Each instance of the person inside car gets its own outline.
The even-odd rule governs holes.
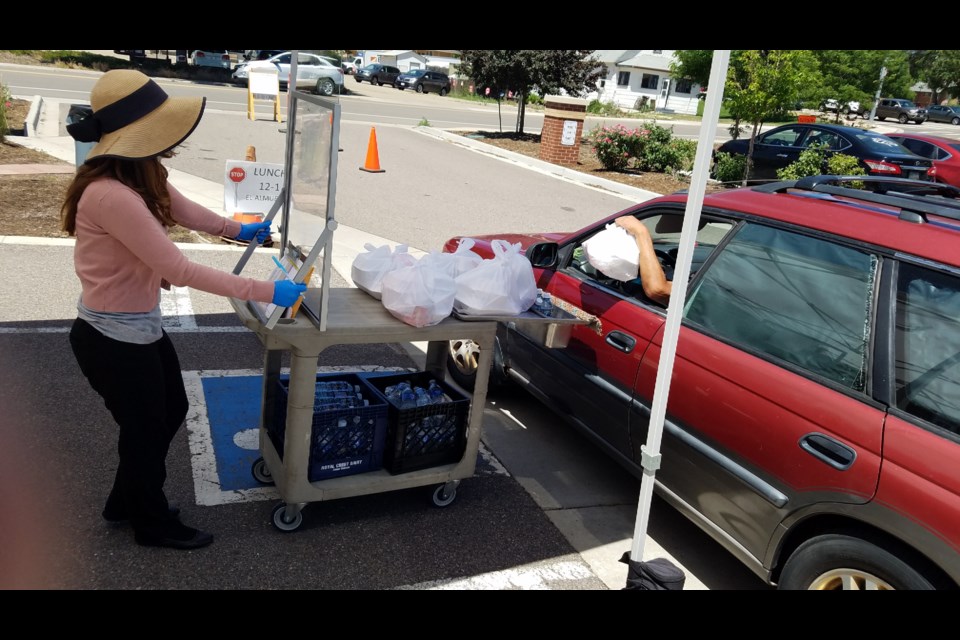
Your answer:
[[[615,223],[626,230],[635,239],[639,252],[639,274],[644,294],[652,300],[665,306],[668,304],[672,289],[672,284],[667,278],[655,252],[649,230],[636,217],[628,215],[616,218]]]

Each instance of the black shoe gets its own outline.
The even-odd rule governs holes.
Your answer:
[[[125,515],[120,515],[108,512],[106,509],[102,512],[102,518],[111,524],[118,525],[129,523],[129,518]],[[180,513],[180,508],[174,504],[169,504],[168,511],[171,519],[174,519],[178,517]]]
[[[184,550],[190,550],[200,548],[208,545],[213,542],[213,535],[209,533],[194,529],[186,528],[192,531],[192,536],[181,538],[180,536],[174,537],[166,537],[149,534],[139,533],[135,533],[135,540],[139,545],[148,546],[165,547]]]

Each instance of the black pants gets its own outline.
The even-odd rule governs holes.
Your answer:
[[[179,362],[174,346],[166,332],[154,343],[143,345],[123,342],[106,337],[79,317],[74,323],[70,333],[70,342],[80,368],[92,387],[101,397],[119,427],[118,451],[119,461],[114,483],[103,512],[117,519],[128,517],[137,533],[166,535],[171,528],[180,524],[171,517],[163,488],[166,478],[165,461],[171,441],[184,420],[189,407]]]

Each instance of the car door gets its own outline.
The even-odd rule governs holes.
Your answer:
[[[316,81],[320,74],[322,61],[319,57],[311,54],[302,53],[298,53],[297,67],[297,86],[312,86],[316,84]]]
[[[885,409],[869,397],[870,349],[881,259],[871,252],[836,241],[759,223],[742,222],[692,283],[678,341],[663,438],[663,457],[658,476],[674,501],[701,516],[710,526],[739,542],[751,556],[764,560],[780,523],[789,515],[799,516],[823,502],[860,504],[869,501],[877,489]],[[636,391],[637,402],[648,404],[653,397],[663,335],[657,334],[642,361]],[[635,451],[647,431],[631,423]]]
[[[559,268],[541,273],[538,286],[551,293],[555,305],[585,318],[595,318],[589,324],[572,326],[567,343],[551,348],[543,347],[543,333],[521,323],[508,323],[503,349],[505,363],[513,374],[527,381],[527,388],[557,412],[566,416],[609,454],[626,466],[632,465],[634,457],[629,432],[629,415],[634,384],[641,359],[650,341],[665,320],[664,308],[642,296],[642,290],[637,282],[623,283],[605,276],[590,264],[582,244],[606,227],[601,224],[562,247]],[[637,209],[637,215],[652,229],[656,228],[663,214],[654,210]]]
[[[282,84],[288,84],[292,57],[292,53],[286,53],[279,56],[274,60],[275,67],[276,65],[278,69],[278,81]]]
[[[754,146],[752,177],[764,179],[776,179],[776,171],[785,167],[798,159],[803,149],[800,144],[808,128],[801,126],[783,126],[760,136]]]

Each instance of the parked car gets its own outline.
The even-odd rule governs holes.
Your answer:
[[[414,69],[399,75],[395,83],[395,87],[401,90],[409,87],[419,93],[426,93],[433,91],[439,93],[442,97],[449,93],[451,84],[448,76],[442,73],[420,69]]]
[[[200,67],[209,67],[227,70],[231,69],[231,58],[228,50],[194,50],[192,54],[193,65]]]
[[[839,153],[854,156],[867,174],[915,179],[927,179],[927,173],[932,165],[929,159],[919,157],[886,136],[857,128],[840,125],[795,123],[781,126],[759,135],[754,146],[751,180],[776,179],[776,171],[785,167],[797,160],[802,152],[814,143],[827,146],[830,153]],[[723,143],[716,151],[736,155],[747,155],[750,140],[741,138]]]
[[[308,89],[319,95],[327,96],[343,92],[344,76],[342,70],[327,59],[317,55],[306,53],[298,53],[296,87],[300,89]],[[244,85],[248,82],[249,69],[258,67],[262,68],[275,67],[278,71],[278,78],[281,88],[285,88],[288,84],[292,59],[292,52],[286,51],[262,61],[250,61],[238,65],[232,76],[235,82]]]
[[[960,105],[954,105],[950,106],[944,105],[932,105],[927,108],[927,119],[933,122],[944,122],[956,125],[960,125]]]
[[[837,99],[829,98],[821,102],[820,109],[823,112],[831,112],[835,113],[840,109],[841,114],[845,116],[849,119],[853,119],[857,116],[863,117],[866,112],[860,102],[852,100],[847,102],[841,107]]]
[[[394,66],[377,63],[371,63],[359,69],[354,76],[355,80],[359,83],[366,81],[379,86],[386,84],[396,86],[397,79],[400,74],[400,70]]]
[[[936,181],[960,187],[960,141],[943,137],[904,133],[895,133],[888,136],[917,155],[930,159],[933,164],[932,172]]]
[[[888,118],[893,118],[904,124],[911,121],[917,124],[922,124],[927,118],[927,113],[926,109],[921,108],[911,101],[904,99],[895,99],[885,98],[878,102],[875,114],[876,119],[882,121]]]
[[[256,61],[268,59],[276,55],[284,53],[286,50],[244,50],[244,61]]]
[[[352,60],[344,60],[341,64],[344,73],[352,75],[356,73],[357,69],[356,63]]]
[[[708,194],[703,203],[673,369],[655,490],[763,579],[781,589],[956,589],[960,582],[960,314],[960,190],[928,182],[867,177],[865,190],[849,188],[836,175],[818,177]],[[641,474],[667,309],[646,297],[636,281],[623,282],[606,277],[586,261],[583,244],[620,215],[635,216],[649,229],[660,263],[672,279],[688,195],[681,192],[634,205],[575,232],[473,236],[476,252],[489,259],[494,237],[521,244],[533,267],[537,286],[552,294],[554,305],[587,322],[571,326],[563,341],[540,325],[511,320],[499,322],[490,381],[524,387],[637,477]],[[447,366],[453,379],[469,388],[476,373],[476,345],[451,340]],[[455,251],[460,237],[445,243],[445,252]]]

